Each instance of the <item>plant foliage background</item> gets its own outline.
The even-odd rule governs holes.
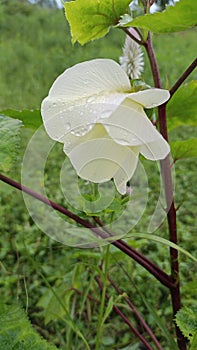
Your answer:
[[[0,277],[1,297],[6,304],[15,304],[19,301],[22,306],[27,312],[34,329],[43,337],[53,344],[63,349],[85,349],[77,330],[81,330],[92,347],[97,323],[99,291],[92,277],[102,260],[102,250],[82,250],[65,247],[50,239],[36,227],[27,213],[21,193],[0,182],[0,226],[1,242],[0,259],[1,273]],[[77,44],[72,47],[69,29],[62,10],[42,8],[31,5],[25,1],[8,1],[0,2],[0,24],[1,28],[0,63],[1,70],[0,89],[0,110],[15,109],[38,109],[42,100],[46,95],[53,81],[64,69],[81,61],[101,57],[111,58],[118,61],[124,41],[124,34],[117,30],[109,33],[104,39],[91,42],[82,47]],[[166,349],[170,349],[166,340],[167,335],[161,325],[165,316],[165,325],[169,330],[171,322],[170,301],[165,288],[136,263],[114,248],[111,248],[110,265],[110,274],[135,303]],[[180,207],[178,214],[180,244],[193,255],[197,249],[196,232],[197,227],[195,199],[196,195],[196,158],[182,159],[176,162],[176,205]],[[153,40],[164,86],[168,89],[193,59],[193,50],[196,45],[196,28],[185,32],[169,34],[155,34]],[[6,343],[8,338],[18,337],[19,327],[24,327],[25,337],[20,336],[15,348],[19,350],[31,348],[24,344],[31,334],[32,344],[31,349],[53,349],[53,345],[46,345],[42,339],[29,330],[29,324],[23,312],[17,306],[6,309],[1,306],[2,326],[0,332],[0,349],[14,349]],[[130,335],[127,328],[112,311],[104,326],[102,349],[139,349],[139,345],[134,338],[130,347]],[[183,304],[187,307],[196,306],[196,297],[197,287],[195,265],[184,256],[180,254],[180,272],[183,280],[182,287]],[[139,249],[168,273],[170,268],[166,262],[167,247],[142,239],[131,239],[132,246]],[[64,157],[60,148],[57,144],[51,156],[50,168],[46,168],[46,182],[50,190],[50,196],[64,205],[62,192],[56,191],[59,168]],[[22,156],[32,132],[22,129],[23,140],[13,152],[13,158],[7,160],[7,168],[2,170],[19,178]],[[184,127],[180,125],[170,131],[170,141],[179,141],[194,136],[194,127],[190,126]],[[145,57],[145,81],[151,85],[152,81],[148,62]],[[157,177],[151,176],[149,185],[157,196]],[[142,233],[146,223],[146,212],[135,230]],[[153,174],[155,166],[145,161],[145,166],[149,174]],[[165,237],[166,221],[156,234]],[[16,138],[18,137],[17,121],[11,127]],[[111,293],[118,306],[122,304],[123,299],[116,300],[116,296],[112,289]],[[9,321],[9,327],[5,327],[10,311],[13,321]],[[197,73],[193,72],[188,82],[197,78]],[[143,334],[143,330],[134,318],[136,325]],[[150,214],[154,208],[150,205],[147,210]],[[86,298],[88,293],[92,296],[93,300]],[[76,321],[77,329],[74,328],[72,321]],[[152,312],[157,310],[157,316]]]

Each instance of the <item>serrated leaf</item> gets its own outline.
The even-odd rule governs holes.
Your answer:
[[[179,88],[167,105],[168,128],[169,130],[175,127],[182,125],[197,125],[197,80],[194,80],[190,82],[186,84],[185,84]]]
[[[10,306],[4,305],[0,305],[0,349],[13,350],[53,350],[58,349],[54,346],[49,344],[42,338],[36,332],[33,328],[28,319],[24,311],[17,305]]]
[[[4,110],[0,112],[0,114],[1,114],[17,119],[21,120],[23,123],[24,127],[32,129],[36,129],[41,125],[43,124],[41,116],[40,110],[28,110],[28,109],[17,111],[19,110],[7,109],[9,110]]]
[[[174,160],[197,157],[197,138],[193,138],[191,139],[182,141],[178,141],[172,142],[170,144],[171,150]]]
[[[190,350],[196,350],[197,348],[197,332],[196,332],[193,337],[190,348]]]
[[[187,29],[196,25],[197,23],[197,0],[181,0],[174,6],[168,6],[167,9],[162,12],[158,12],[153,14],[147,14],[143,16],[139,16],[132,21],[126,24],[125,26],[130,27],[130,26],[134,27],[138,27],[157,33],[165,33],[183,31]]]
[[[78,0],[65,3],[65,11],[66,17],[70,25],[72,37],[72,42],[74,43],[77,41],[83,45],[89,41],[97,39],[102,37],[106,35],[109,31],[110,27],[117,24],[121,16],[125,13],[130,2],[130,0]]]
[[[175,317],[175,321],[177,325],[178,326],[185,337],[192,341],[192,340],[195,334],[196,337],[197,329],[197,309],[195,308],[192,309],[187,307],[184,307],[178,311]]]
[[[14,162],[17,158],[19,147],[19,141],[20,139],[19,134],[20,128],[22,124],[20,120],[16,120],[5,116],[0,115],[0,170],[4,172],[6,172],[10,170]]]

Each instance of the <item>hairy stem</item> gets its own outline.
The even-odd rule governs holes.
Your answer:
[[[176,216],[176,212],[174,204],[174,198],[172,178],[170,159],[168,155],[165,159],[160,162],[165,194],[167,206],[167,215],[169,231],[171,241],[176,244],[178,243],[177,232]],[[178,251],[174,249],[170,248],[171,274],[174,281],[174,286],[170,288],[172,302],[173,312],[174,316],[181,306],[179,276]],[[157,63],[152,43],[150,32],[145,46],[149,59],[153,75],[154,83],[156,88],[162,88],[159,69]],[[159,119],[159,123],[160,131],[163,137],[168,141],[168,135],[166,117],[166,104],[163,105],[158,108]],[[177,338],[177,342],[180,350],[186,350],[186,341],[179,329],[175,324]]]
[[[66,216],[72,219],[79,224],[91,230],[95,235],[100,237],[104,239],[107,239],[112,236],[106,234],[103,230],[96,227],[88,221],[83,219],[56,203],[52,201],[40,194],[32,190],[1,174],[0,175],[0,180],[24,192],[51,207],[60,212]],[[131,247],[125,242],[121,240],[117,240],[111,243],[126,254],[137,262],[152,274],[158,280],[164,285],[169,288],[173,288],[174,286],[172,278],[163,271],[156,265],[142,254],[137,251]]]

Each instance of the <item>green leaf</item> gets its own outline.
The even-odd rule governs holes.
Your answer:
[[[149,303],[147,299],[137,286],[135,283],[135,288],[137,292],[140,296],[144,304],[147,308],[149,312],[160,329],[161,329],[162,333],[166,339],[168,344],[169,345],[171,350],[178,350],[178,347],[168,329],[163,321],[163,320],[157,313],[154,307]]]
[[[190,350],[196,350],[197,348],[197,332],[196,332],[193,337],[192,341],[191,342]]]
[[[108,302],[107,306],[105,310],[105,312],[103,316],[102,323],[102,327],[108,317],[112,311],[113,310],[114,302],[113,296],[111,296]]]
[[[158,12],[153,14],[147,14],[136,18],[132,21],[124,25],[127,27],[133,26],[131,27],[137,27],[151,31],[157,33],[165,33],[182,31],[187,29],[197,24],[197,0],[181,0],[174,6],[168,6],[166,10],[162,12]]]
[[[10,170],[14,162],[17,158],[19,147],[19,141],[20,139],[19,134],[20,128],[22,125],[21,121],[10,118],[5,116],[0,115],[0,170],[6,172]]]
[[[72,42],[74,43],[77,41],[83,45],[89,41],[105,36],[108,33],[111,26],[117,25],[120,18],[127,10],[130,0],[75,0],[77,1],[65,2],[65,11],[66,17],[70,25],[72,37]]]
[[[185,84],[178,89],[172,98],[167,105],[168,128],[169,130],[175,127],[182,125],[197,125],[197,80],[195,80]]]
[[[193,309],[186,307],[184,307],[178,311],[175,317],[175,321],[177,325],[180,329],[184,336],[190,340],[191,341],[192,341],[195,335],[196,338],[197,328],[197,309],[195,306]]]
[[[9,110],[4,110],[0,112],[0,114],[1,114],[12,117],[12,118],[21,120],[23,123],[24,127],[32,129],[37,129],[43,123],[42,120],[40,110],[27,110],[29,109],[18,111],[19,110],[7,109]]]
[[[191,139],[182,141],[178,141],[172,142],[170,144],[171,150],[174,160],[176,160],[188,158],[197,157],[197,138],[193,138]]]
[[[42,338],[36,332],[32,326],[27,318],[27,316],[23,310],[17,305],[10,306],[6,305],[0,305],[0,349],[13,350],[53,350],[58,349],[54,346],[49,344]]]
[[[173,248],[177,250],[190,258],[196,262],[197,262],[197,258],[196,258],[192,255],[186,250],[182,248],[176,244],[170,241],[158,236],[150,234],[139,233],[135,233],[129,232],[125,238],[134,237],[142,239],[145,239],[160,243],[168,246],[169,247]]]

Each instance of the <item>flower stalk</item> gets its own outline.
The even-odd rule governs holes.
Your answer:
[[[169,230],[170,240],[177,245],[178,241],[177,233],[176,212],[174,202],[174,198],[172,178],[170,159],[168,155],[165,159],[160,161],[162,175],[166,200],[167,206],[167,217]],[[181,307],[181,300],[179,278],[179,270],[178,255],[178,251],[170,247],[171,274],[174,281],[174,286],[170,288],[173,311],[174,316]],[[159,69],[152,44],[151,36],[149,32],[147,40],[144,46],[148,55],[150,63],[154,81],[155,87],[162,88]],[[167,122],[166,113],[166,103],[165,103],[158,108],[159,121],[159,128],[162,135],[167,142],[168,140]],[[184,337],[179,328],[175,325],[176,332],[177,338],[177,342],[180,350],[186,350],[186,341]]]

